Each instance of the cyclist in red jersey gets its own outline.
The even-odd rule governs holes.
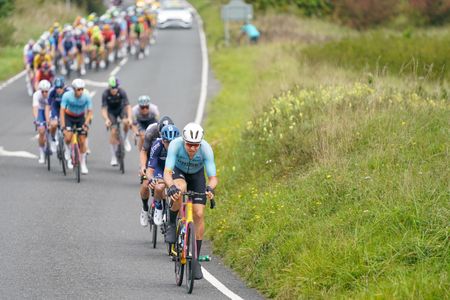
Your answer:
[[[41,80],[46,80],[50,82],[53,82],[54,74],[49,63],[47,62],[43,62],[40,67],[36,73],[35,78],[35,90],[38,90],[38,85]]]

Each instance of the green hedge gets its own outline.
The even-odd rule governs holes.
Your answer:
[[[323,44],[310,46],[303,50],[303,53],[307,59],[313,62],[327,62],[337,66],[377,73],[388,73],[394,75],[407,74],[434,79],[450,78],[450,51],[448,51],[448,45],[450,45],[450,33],[443,36],[432,36],[418,35],[408,36],[388,35],[382,32],[366,34],[358,38],[345,39],[338,41],[333,41]]]

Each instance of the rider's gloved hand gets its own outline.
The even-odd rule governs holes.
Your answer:
[[[180,190],[176,185],[172,185],[167,191],[167,195],[170,197],[172,197],[178,193],[180,192]]]
[[[207,186],[206,189],[206,193],[209,199],[210,199],[214,198],[215,192],[213,188],[209,186]]]
[[[154,177],[150,179],[149,182],[149,187],[152,189],[154,189],[156,185],[157,179]]]

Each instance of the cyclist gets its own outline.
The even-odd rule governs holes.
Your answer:
[[[84,54],[86,50],[86,37],[81,28],[76,28],[74,31],[74,35],[76,54],[75,53],[76,59],[76,63],[78,71],[79,69],[80,75],[85,75],[86,73],[84,59]]]
[[[46,61],[44,61],[41,65],[37,72],[36,72],[34,80],[35,80],[35,91],[36,89],[37,91],[39,82],[43,80],[48,80],[46,81],[52,82],[54,77],[54,74],[49,63]]]
[[[241,34],[239,37],[239,43],[244,35],[248,35],[247,36],[251,44],[257,44],[260,37],[260,33],[255,26],[248,21],[247,20],[241,28]]]
[[[59,124],[59,117],[61,102],[63,96],[65,92],[66,92],[70,89],[65,86],[65,82],[63,77],[58,77],[54,80],[53,87],[49,92],[48,101],[46,111],[46,119],[49,120],[49,130],[52,138],[51,145],[50,143],[52,152],[56,152],[56,144],[55,135],[57,128]]]
[[[164,182],[160,183],[157,182],[157,179],[163,179],[163,175],[166,158],[167,154],[167,150],[171,141],[180,135],[178,128],[174,125],[167,125],[162,128],[161,133],[161,138],[158,138],[153,144],[151,148],[150,156],[146,175],[149,180],[149,187],[154,190],[154,197],[155,205],[154,222],[157,226],[162,224],[162,205],[161,201],[165,195],[165,186]]]
[[[131,151],[131,145],[128,139],[128,134],[129,128],[132,123],[131,118],[131,107],[126,93],[123,89],[119,87],[119,80],[113,76],[108,79],[109,87],[103,92],[102,99],[102,115],[105,121],[106,128],[109,128],[118,123],[118,118],[123,119],[124,141],[124,147],[127,152]],[[117,128],[111,128],[110,144],[111,148],[111,166],[117,166],[118,164],[116,156],[117,147],[119,142],[116,138],[117,132]]]
[[[90,122],[92,118],[92,100],[89,94],[85,90],[85,82],[81,79],[78,78],[73,80],[72,85],[73,90],[64,94],[62,98],[60,112],[60,119],[61,127],[64,128],[65,150],[65,159],[67,160],[69,169],[73,169],[73,165],[71,161],[71,152],[69,147],[73,133],[72,130],[78,128],[82,128],[79,137],[81,174],[88,174],[88,169],[86,163],[86,145],[85,143]]]
[[[51,83],[47,80],[43,80],[38,83],[38,88],[33,95],[33,102],[32,106],[33,108],[34,124],[38,126],[38,130],[39,136],[38,140],[39,148],[39,158],[38,162],[41,164],[45,163],[45,141],[46,125],[45,110],[47,103],[48,94],[51,87]]]
[[[74,37],[73,36],[73,27],[70,25],[65,25],[65,27],[63,31],[63,33],[60,37],[60,42],[58,43],[60,48],[60,53],[62,54],[63,64],[61,71],[63,75],[67,74],[68,71],[66,67],[72,68],[72,65],[69,65],[69,63],[73,63],[75,59],[76,49],[76,42]]]
[[[27,90],[30,97],[33,93],[33,89],[32,84],[34,78],[33,67],[33,62],[35,53],[34,53],[33,49],[35,45],[35,44],[34,40],[30,39],[26,45],[24,46],[23,53],[23,59],[24,65],[26,72],[26,76]]]
[[[212,147],[203,139],[204,132],[202,127],[195,123],[189,123],[183,128],[182,136],[171,142],[168,151],[164,172],[164,181],[168,187],[167,194],[174,201],[170,209],[170,218],[169,225],[166,236],[166,242],[171,243],[175,243],[176,238],[175,233],[177,215],[181,205],[182,196],[180,192],[184,192],[187,190],[200,193],[205,193],[210,200],[214,197],[214,190],[218,183],[216,175],[216,169]],[[201,248],[204,231],[204,210],[206,202],[206,196],[196,196],[193,200],[193,214],[196,232],[197,255],[199,255]],[[200,265],[196,260],[193,270],[195,275],[195,279],[202,279],[203,276]],[[208,179],[208,187],[205,183],[205,168]]]
[[[34,73],[36,73],[40,68],[42,64],[42,63],[47,62],[51,67],[52,60],[51,56],[46,52],[45,44],[43,43],[37,43],[33,48],[34,51],[38,52],[34,57],[33,61],[33,65]]]
[[[105,49],[107,51],[107,55],[105,56],[108,61],[113,61],[113,56],[111,56],[114,50],[116,39],[114,31],[109,24],[105,24],[103,27],[102,32]]]
[[[169,116],[163,116],[158,123],[154,123],[149,125],[146,130],[144,134],[144,141],[141,149],[140,150],[140,173],[141,181],[140,194],[143,205],[140,215],[140,222],[143,227],[148,226],[148,201],[149,197],[148,182],[146,175],[146,171],[149,160],[150,155],[151,147],[155,140],[161,136],[160,133],[163,127],[167,125],[173,125],[173,122]]]
[[[158,121],[159,117],[159,111],[157,106],[150,103],[151,101],[150,96],[144,95],[139,97],[137,106],[136,104],[132,109],[133,125],[133,130],[135,134],[140,136],[138,144],[138,150],[142,147],[144,136],[146,130],[149,125]]]

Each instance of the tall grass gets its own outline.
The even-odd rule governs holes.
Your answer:
[[[416,299],[446,299],[450,291],[449,277],[450,261],[449,144],[449,124],[448,81],[436,82],[420,76],[398,76],[398,72],[380,73],[363,71],[363,67],[340,68],[329,59],[321,57],[311,62],[305,50],[311,42],[302,39],[287,41],[281,39],[273,43],[263,43],[255,47],[216,48],[210,51],[215,74],[221,83],[221,91],[210,105],[206,122],[206,138],[214,147],[220,184],[217,190],[218,209],[207,213],[207,235],[213,240],[214,250],[250,284],[271,298],[284,299],[347,298]],[[205,17],[207,28],[221,28],[211,16],[218,11],[199,0],[203,4]],[[219,31],[208,31],[211,38],[218,38]],[[342,36],[332,34],[333,43],[338,43]],[[327,36],[327,31],[317,30],[317,36]],[[353,31],[348,37],[359,39]]]
[[[321,44],[312,45],[303,52],[308,60],[315,62],[327,62],[334,65],[359,71],[363,70],[375,73],[397,75],[408,74],[434,80],[450,79],[450,53],[447,49],[450,42],[450,34],[437,35],[413,34],[413,36],[408,35],[387,34],[384,30],[361,35],[359,38],[348,38]]]

